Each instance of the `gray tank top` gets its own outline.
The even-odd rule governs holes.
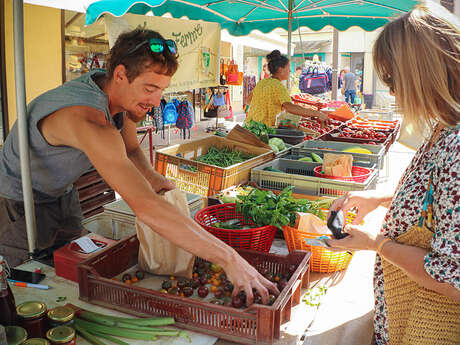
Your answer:
[[[39,96],[27,106],[30,159],[33,191],[35,203],[52,202],[72,189],[73,182],[84,173],[91,169],[92,165],[84,152],[70,146],[53,146],[48,144],[38,129],[37,125],[40,120],[62,108],[74,106],[88,106],[103,112],[110,123],[119,130],[123,129],[125,113],[119,113],[112,118],[109,111],[107,95],[103,92],[95,82],[94,78],[106,72],[102,70],[94,70],[79,78],[64,84]],[[19,154],[17,121],[3,144],[3,148],[0,152],[0,196],[10,199],[23,201]]]

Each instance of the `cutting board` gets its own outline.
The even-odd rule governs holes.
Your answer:
[[[255,135],[241,126],[237,124],[228,134],[226,137],[228,139],[246,144],[264,148],[271,149],[271,147],[267,144],[266,144],[262,141]]]

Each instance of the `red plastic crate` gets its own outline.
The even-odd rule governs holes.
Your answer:
[[[266,226],[242,230],[223,229],[210,226],[216,222],[224,222],[233,219],[239,219],[243,225],[254,226],[253,222],[246,222],[241,214],[236,213],[236,204],[232,203],[225,204],[217,205],[207,207],[197,212],[194,219],[206,230],[226,243],[234,248],[250,249],[265,252],[269,252],[277,230],[277,228],[273,226]]]
[[[53,255],[56,275],[60,276],[71,281],[78,282],[78,270],[77,265],[81,262],[97,254],[97,252],[88,254],[84,253],[80,248],[78,244],[72,242],[55,251]],[[94,243],[100,247],[105,247],[111,244],[116,243],[116,241],[100,236],[94,233],[87,234],[92,239]]]
[[[240,309],[212,304],[204,301],[166,294],[162,292],[125,284],[111,279],[137,264],[139,245],[138,238],[134,235],[103,250],[98,254],[83,262],[78,266],[79,274],[79,288],[80,298],[84,301],[138,316],[169,316],[175,318],[176,326],[198,332],[204,333],[224,339],[244,344],[272,344],[275,340],[280,338],[280,325],[290,320],[292,307],[300,303],[301,287],[308,287],[309,281],[310,257],[312,253],[303,251],[295,251],[286,256],[240,249],[236,249],[239,254],[258,270],[266,268],[278,275],[286,273],[293,264],[297,267],[289,280],[287,285],[281,292],[272,306],[268,306],[256,304],[246,309]]]
[[[364,168],[366,167],[354,166],[352,168],[352,175],[351,177],[343,176],[337,176],[327,175],[322,173],[322,166],[318,166],[313,169],[316,177],[332,179],[339,180],[357,182],[362,183],[366,181],[373,171],[372,169]]]

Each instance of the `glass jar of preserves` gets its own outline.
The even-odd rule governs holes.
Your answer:
[[[21,327],[15,326],[6,326],[5,329],[7,340],[8,345],[20,345],[24,343],[26,341],[27,337],[27,333],[25,329]]]
[[[16,309],[19,320],[19,324],[26,330],[29,337],[34,338],[45,338],[47,327],[46,316],[47,308],[45,304],[41,302],[33,301],[29,301],[18,305]]]
[[[51,342],[51,345],[76,345],[76,336],[75,331],[73,328],[66,326],[59,326],[48,330],[48,331],[46,335],[47,339]]]
[[[50,342],[48,340],[41,338],[31,338],[27,340],[21,345],[50,345]]]
[[[74,320],[73,320],[75,313],[71,308],[63,306],[58,306],[58,307],[48,310],[47,314],[48,320],[49,328],[52,328],[60,326],[70,326],[73,324]]]

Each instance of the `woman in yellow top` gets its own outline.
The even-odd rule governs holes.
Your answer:
[[[250,106],[247,120],[253,120],[261,122],[271,127],[275,126],[276,115],[283,110],[304,117],[317,117],[322,123],[326,122],[328,118],[326,114],[311,109],[307,109],[292,103],[288,90],[281,82],[288,79],[290,75],[290,68],[289,59],[281,54],[279,50],[275,50],[266,56],[271,77],[259,81],[254,89],[248,97],[247,102]]]

